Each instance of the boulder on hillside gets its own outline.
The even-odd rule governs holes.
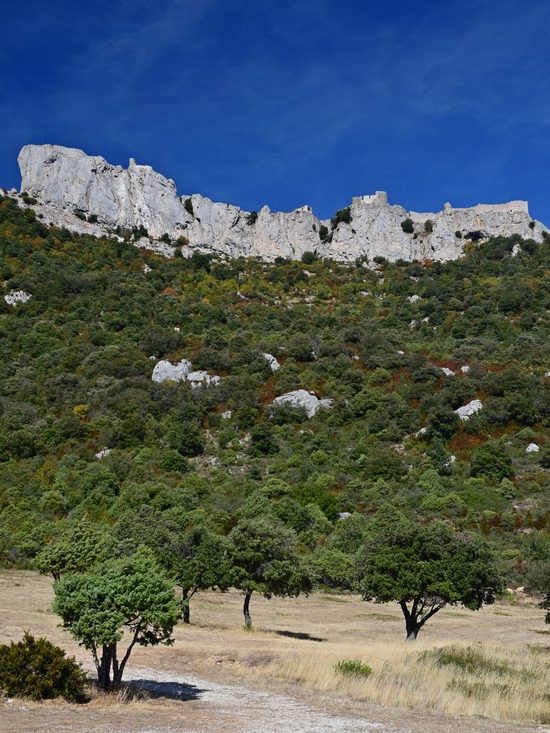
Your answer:
[[[332,399],[320,399],[313,393],[303,389],[299,389],[279,396],[273,400],[272,405],[276,405],[287,404],[293,407],[303,408],[308,418],[312,418],[321,408],[330,409],[333,403]]]
[[[182,359],[179,363],[173,364],[166,360],[159,361],[155,366],[151,377],[154,382],[160,383],[166,381],[180,382],[185,380],[192,369],[192,365],[190,361],[186,359]]]
[[[483,406],[481,401],[478,399],[474,399],[467,404],[455,410],[455,412],[461,420],[468,420],[472,416],[481,410]]]
[[[273,372],[277,371],[280,367],[281,366],[277,359],[272,355],[268,353],[263,353],[263,357],[268,363],[270,367]]]

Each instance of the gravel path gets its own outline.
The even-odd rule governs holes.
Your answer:
[[[125,676],[148,691],[187,701],[199,700],[212,717],[223,722],[223,728],[215,727],[228,733],[312,733],[366,733],[378,731],[382,733],[409,733],[407,728],[392,728],[362,719],[334,716],[314,710],[286,696],[251,690],[243,687],[216,683],[189,675],[179,677],[152,669],[133,667]],[[183,719],[183,728],[167,728],[151,729],[140,733],[194,733],[213,730],[211,719],[200,723],[195,719],[193,729],[187,728]]]

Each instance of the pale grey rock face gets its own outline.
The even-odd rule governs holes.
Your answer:
[[[200,370],[202,371],[194,371],[187,374],[186,380],[190,382],[192,388],[194,389],[204,385],[205,386],[215,385],[221,383],[221,378],[218,376],[212,376],[208,374],[208,372]]]
[[[270,367],[273,372],[277,371],[280,367],[280,364],[276,358],[272,355],[268,353],[263,353],[263,357],[268,363]]]
[[[526,453],[537,453],[540,451],[540,447],[536,444],[534,443],[530,443],[526,448]]]
[[[159,361],[155,366],[151,377],[154,382],[160,383],[166,381],[180,382],[186,379],[192,368],[191,361],[184,359],[175,365],[166,360]]]
[[[136,246],[149,248],[163,255],[174,256],[175,245],[157,241],[166,232],[174,241],[183,236],[188,243],[178,243],[183,256],[190,256],[194,250],[231,256],[257,256],[270,261],[278,256],[299,259],[307,251],[317,251],[319,255],[345,261],[382,256],[388,259],[421,259],[448,260],[461,256],[468,232],[483,232],[485,236],[515,234],[541,241],[545,225],[531,220],[526,202],[517,201],[496,205],[482,205],[456,210],[448,204],[438,213],[409,212],[400,206],[390,205],[384,192],[353,198],[350,208],[351,223],[340,222],[333,230],[330,220],[318,220],[308,205],[289,212],[273,212],[265,205],[255,216],[231,204],[213,202],[200,194],[178,197],[174,183],[146,165],[138,165],[131,159],[127,169],[109,164],[100,156],[89,156],[79,150],[52,145],[27,145],[22,149],[18,159],[22,176],[22,189],[39,200],[32,207],[43,216],[43,221],[65,227],[73,231],[98,235],[111,233],[118,226],[128,229],[141,226],[147,229],[149,237],[141,239]],[[319,235],[321,226],[326,226],[332,237],[322,242]],[[407,218],[412,221],[413,233],[403,231],[402,224]],[[74,213],[79,213],[92,221],[84,221]]]
[[[112,450],[108,448],[104,448],[94,455],[97,460],[101,460],[109,455],[111,451]]]
[[[455,412],[461,420],[467,420],[482,409],[482,402],[478,399],[474,399],[468,403],[468,404],[457,409]]]
[[[173,381],[175,382],[188,381],[193,389],[203,386],[215,385],[221,383],[221,377],[214,375],[210,375],[205,370],[193,371],[191,361],[184,359],[177,364],[173,364],[166,360],[159,361],[154,367],[151,379],[158,383],[166,381]]]
[[[412,294],[414,295],[408,296],[408,298],[409,302],[413,304],[421,300],[421,297],[416,294]]]
[[[300,389],[279,396],[274,399],[272,403],[274,405],[288,404],[292,406],[304,409],[307,417],[312,418],[321,408],[330,409],[333,403],[331,399],[319,399],[313,393]]]
[[[20,304],[28,302],[32,297],[32,295],[22,290],[12,290],[4,296],[4,299],[7,304],[14,307]]]
[[[22,149],[18,158],[22,177],[22,190],[48,203],[96,215],[99,222],[114,227],[119,226],[129,228],[142,225],[154,236],[161,236],[165,232],[173,232],[184,220],[181,203],[176,191],[174,182],[155,172],[150,166],[138,165],[131,158],[127,169],[111,165],[101,157],[87,155],[80,150],[51,145],[27,145]]]
[[[454,376],[455,374],[456,373],[452,370],[446,367],[442,367],[441,370],[442,373],[446,376]]]

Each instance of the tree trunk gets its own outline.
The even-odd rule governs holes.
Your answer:
[[[406,622],[406,641],[415,641],[420,631],[421,626],[411,619],[411,620]]]
[[[249,608],[252,591],[248,591],[245,595],[243,609],[244,620],[245,628],[249,630],[252,626],[252,620],[250,615]]]
[[[406,641],[414,641],[417,637],[422,624],[418,622],[417,610],[419,601],[415,600],[410,611],[405,601],[400,601],[400,605],[405,619],[406,629]]]
[[[183,600],[182,613],[182,618],[184,623],[186,624],[190,624],[190,602],[188,598],[187,598]]]
[[[112,687],[111,672],[111,668],[113,661],[114,655],[116,652],[116,645],[102,645],[102,654],[98,671],[98,685],[100,690],[105,691],[111,691]]]

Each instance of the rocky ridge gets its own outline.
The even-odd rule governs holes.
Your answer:
[[[280,257],[298,259],[308,250],[340,261],[352,261],[357,258],[420,259],[447,260],[459,257],[467,240],[478,240],[491,235],[519,235],[541,241],[546,234],[545,225],[530,218],[527,202],[521,201],[456,209],[447,203],[441,212],[417,213],[389,203],[385,192],[356,197],[334,220],[319,220],[307,205],[290,212],[272,212],[266,205],[258,212],[247,212],[234,205],[214,202],[198,194],[178,196],[174,182],[145,165],[139,165],[131,158],[127,169],[110,164],[100,156],[89,156],[80,150],[52,145],[27,145],[21,150],[18,160],[22,177],[21,194],[14,193],[22,206],[32,206],[44,221],[79,232],[97,235],[120,234],[133,229],[136,246],[149,248],[171,257],[179,247],[185,257],[195,250],[231,256],[255,256],[268,260]]]

